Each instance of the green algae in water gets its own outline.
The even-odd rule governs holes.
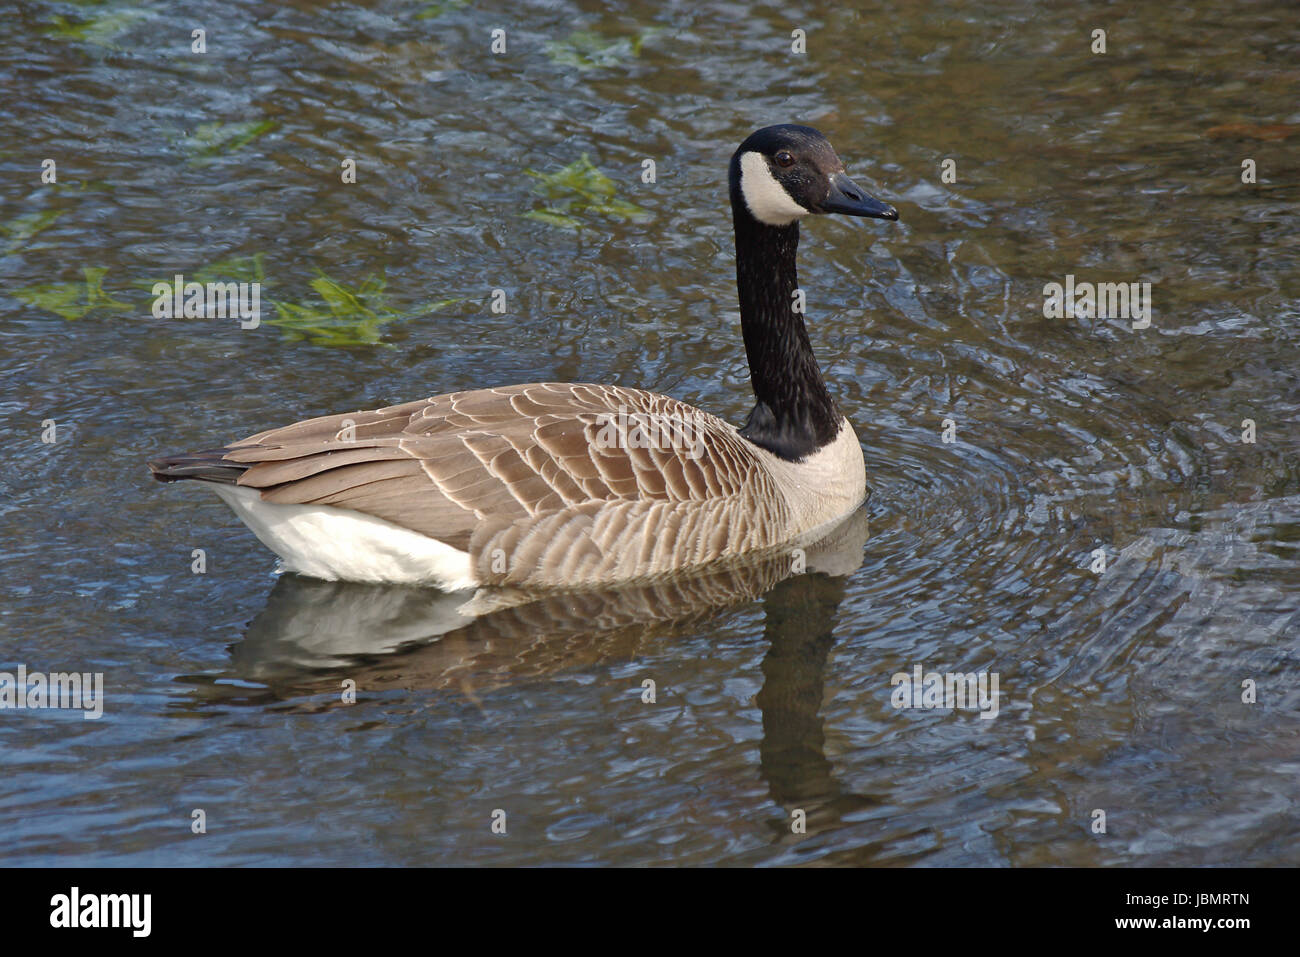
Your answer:
[[[563,228],[577,229],[584,225],[584,216],[596,215],[623,221],[648,217],[649,213],[643,208],[616,196],[617,184],[593,164],[586,153],[578,160],[550,173],[541,173],[530,169],[525,172],[538,180],[534,191],[550,200],[550,205],[524,214],[526,218]]]

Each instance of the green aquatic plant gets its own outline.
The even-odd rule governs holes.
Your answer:
[[[10,240],[9,245],[3,250],[5,254],[13,253],[49,227],[68,210],[65,209],[45,209],[15,216],[7,221],[0,223],[0,235]],[[112,190],[111,184],[102,180],[83,180],[72,183],[56,183],[42,184],[41,193],[53,192],[58,193],[108,192]],[[7,155],[4,151],[0,151],[0,159]]]
[[[382,328],[391,322],[425,315],[467,300],[461,296],[427,302],[413,309],[401,310],[390,306],[384,275],[371,275],[352,288],[316,269],[317,276],[308,284],[319,298],[304,303],[259,297],[273,308],[276,316],[265,323],[279,328],[286,337],[325,346],[382,345]],[[11,294],[28,305],[57,315],[66,320],[78,320],[97,309],[124,311],[136,308],[104,291],[102,283],[108,271],[105,267],[85,267],[82,281],[43,283],[15,290]],[[263,253],[220,260],[184,275],[185,283],[259,283],[259,293],[268,286]],[[151,293],[159,279],[132,281],[130,287]],[[169,275],[162,280],[172,284],[174,277]]]
[[[550,200],[550,205],[524,214],[526,218],[564,228],[580,228],[583,224],[582,215],[593,214],[623,220],[633,219],[647,216],[647,211],[633,203],[617,198],[617,183],[593,165],[586,153],[580,159],[552,173],[542,173],[529,169],[527,173],[538,180],[534,191]]]
[[[259,252],[250,256],[238,256],[215,262],[196,271],[192,279],[202,283],[228,281],[248,283],[257,282],[264,289],[268,284],[263,263],[264,254]]]
[[[183,142],[192,155],[191,162],[197,164],[210,162],[221,156],[237,151],[279,126],[274,120],[262,120],[230,123],[216,122],[200,124]]]
[[[292,339],[304,339],[314,344],[333,347],[382,344],[381,333],[384,326],[391,322],[438,310],[465,300],[457,297],[430,302],[414,310],[402,311],[388,305],[385,277],[381,274],[369,276],[354,288],[350,288],[317,270],[317,277],[309,284],[319,297],[319,302],[295,303],[273,300],[276,316],[267,323],[277,326]]]
[[[469,5],[470,0],[441,0],[443,1],[429,4],[420,9],[415,15],[415,19],[436,19],[448,13],[463,9]]]
[[[368,277],[352,290],[317,269],[317,278],[309,283],[320,298],[319,302],[297,303],[273,300],[276,317],[268,322],[277,326],[291,339],[304,339],[319,345],[343,346],[379,343],[381,326],[401,317],[399,313],[389,309],[385,302],[386,281],[382,275]]]
[[[138,20],[147,15],[145,11],[137,10],[109,12],[85,21],[75,22],[62,15],[55,15],[50,18],[51,25],[44,28],[44,33],[54,38],[74,42],[81,42],[113,49],[120,49],[112,41]]]
[[[238,256],[214,262],[185,275],[186,282],[212,283],[216,282],[257,283],[262,291],[271,283],[267,280],[263,262],[264,254],[259,252],[250,256]],[[132,287],[152,292],[159,279],[144,279],[131,282]],[[174,279],[174,275],[161,276],[161,280],[170,284]]]
[[[101,283],[108,271],[106,267],[83,267],[83,280],[38,284],[14,290],[13,296],[30,306],[54,313],[67,320],[79,320],[95,309],[130,310],[131,306],[104,291]]]
[[[649,29],[634,37],[610,38],[592,31],[575,31],[562,40],[547,42],[545,49],[547,56],[558,65],[573,67],[583,72],[597,69],[615,67],[631,59],[638,57],[645,42],[661,31],[657,29]]]
[[[0,233],[10,240],[6,253],[14,252],[32,238],[49,227],[64,212],[60,210],[43,210],[38,212],[20,215],[0,224]]]

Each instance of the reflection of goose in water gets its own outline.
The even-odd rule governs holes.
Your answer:
[[[778,809],[770,820],[774,843],[795,844],[788,816],[796,808],[806,814],[808,835],[837,827],[846,815],[870,813],[880,805],[876,796],[847,792],[826,755],[822,710],[827,664],[834,644],[846,578],[861,566],[868,529],[868,512],[861,508],[801,556],[784,552],[692,576],[680,576],[640,587],[506,596],[492,605],[426,589],[325,582],[291,575],[281,578],[243,640],[232,648],[232,666],[226,674],[191,676],[185,710],[236,704],[304,711],[341,707],[341,679],[354,679],[361,700],[390,689],[443,689],[475,698],[503,685],[641,658],[674,627],[704,625],[725,606],[760,599],[764,613],[762,674],[764,684],[754,701],[762,715],[762,738],[754,759]]]
[[[817,543],[799,551],[782,550],[692,575],[680,575],[647,584],[616,589],[534,593],[499,590],[484,591],[467,600],[465,595],[414,588],[327,582],[284,575],[234,651],[234,677],[268,684],[287,697],[308,693],[317,683],[336,689],[337,681],[322,682],[319,671],[345,672],[362,687],[455,688],[462,679],[473,677],[477,688],[582,665],[608,657],[611,649],[634,642],[655,624],[694,621],[726,606],[761,596],[786,578],[800,574],[847,575],[860,566],[868,530],[867,510],[860,508]]]

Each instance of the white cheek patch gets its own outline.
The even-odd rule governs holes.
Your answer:
[[[797,203],[774,177],[764,156],[751,150],[740,157],[740,182],[742,195],[751,214],[762,223],[775,226],[785,226],[804,216],[809,215],[810,211]]]

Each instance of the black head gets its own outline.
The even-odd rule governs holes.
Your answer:
[[[806,215],[832,213],[892,220],[898,220],[897,211],[891,206],[873,198],[849,179],[842,163],[826,138],[812,127],[785,124],[761,128],[747,138],[732,157],[729,176],[733,208],[746,210],[756,221],[769,226],[788,226]]]

